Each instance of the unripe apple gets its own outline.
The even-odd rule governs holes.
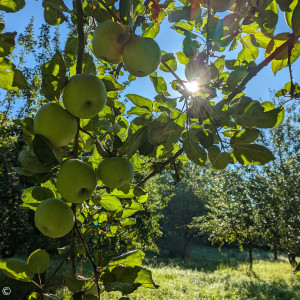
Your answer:
[[[77,130],[77,122],[75,117],[71,115],[68,111],[58,104],[54,103],[49,103],[42,106],[37,113],[34,120],[34,133],[39,134],[46,138],[54,147],[61,147],[66,145],[73,140],[76,134]]]
[[[126,43],[123,52],[123,61],[126,68],[131,74],[138,77],[142,77],[147,76],[151,74],[156,71],[161,61],[161,52],[159,47],[157,43],[153,39],[146,37],[136,37]]]
[[[99,59],[101,59],[113,64],[119,64],[122,60],[122,53],[126,39],[125,29],[120,25],[112,21],[106,21],[99,24],[94,31],[92,43],[94,55]]]
[[[89,199],[95,189],[97,183],[96,179],[96,175],[92,167],[87,163],[77,159],[72,159],[67,161],[62,165],[58,174],[57,181],[57,187],[58,191],[65,200],[72,203],[81,203]]]
[[[98,175],[100,180],[106,185],[111,188],[119,188],[131,182],[133,178],[134,174],[134,169],[132,164],[127,158],[117,157],[112,158],[107,158],[101,161],[98,167]]]
[[[202,63],[198,63],[198,62],[194,60],[190,60],[186,66],[185,71],[185,75],[188,81],[190,82],[194,80],[197,80],[201,86],[203,84],[208,84],[210,80],[210,72],[209,68],[206,64]]]
[[[34,220],[36,226],[41,233],[46,236],[53,238],[58,238],[64,236],[72,230],[74,223],[74,215],[72,210],[63,200],[55,198],[50,198],[43,201],[38,207],[35,213]]]
[[[106,88],[104,84],[101,79],[96,76],[92,74],[78,74],[71,77],[64,89],[63,94],[63,102],[66,109],[73,115],[79,118],[90,119],[94,117],[103,109],[106,104],[107,98],[106,92]]]

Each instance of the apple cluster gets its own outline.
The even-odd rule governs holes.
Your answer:
[[[62,198],[48,198],[39,205],[35,213],[35,224],[41,233],[52,238],[58,238],[64,236],[72,230],[75,220],[74,214],[71,208],[67,203],[79,204],[89,199],[92,195],[99,179],[107,186],[113,189],[122,187],[132,181],[134,174],[133,164],[126,158],[122,157],[104,158],[100,163],[96,173],[90,164],[78,159],[69,159],[63,162],[57,176],[56,188]],[[80,119],[90,119],[96,116],[106,105],[107,95],[105,86],[101,79],[92,74],[78,74],[70,78],[64,89],[62,97],[64,107],[57,103],[49,103],[42,106],[37,113],[34,120],[34,133],[41,136],[47,140],[54,151],[70,143],[76,136]],[[104,22],[99,25],[95,31],[93,42],[93,47],[95,55],[112,63],[118,63],[123,60],[125,66],[131,73],[137,76],[145,76],[155,72],[161,60],[160,48],[151,38],[134,38],[124,43],[119,41],[126,39],[125,30],[119,24],[112,22]]]
[[[96,57],[109,63],[116,64],[123,62],[125,67],[128,71],[128,72],[137,77],[142,77],[147,76],[156,71],[160,64],[161,60],[161,52],[159,47],[153,39],[146,37],[131,36],[120,24],[111,21],[106,21],[99,24],[94,31],[92,44],[93,48],[93,52]]]

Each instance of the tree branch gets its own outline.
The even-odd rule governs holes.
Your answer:
[[[157,174],[162,172],[165,167],[173,161],[174,161],[184,152],[182,148],[176,152],[173,156],[164,162],[161,166],[159,170],[156,170],[152,172],[141,181],[137,184],[137,186],[141,186],[142,185],[146,182],[151,178]]]
[[[260,71],[271,62],[271,61],[288,47],[293,44],[296,39],[297,38],[293,35],[292,37],[279,47],[270,55],[263,61],[249,72],[247,76],[243,79],[239,86],[225,99],[221,100],[217,105],[225,106],[223,105],[228,104],[229,104],[234,97],[243,91],[246,85],[252,78],[256,76],[259,71]]]
[[[177,75],[166,63],[163,59],[162,61],[161,61],[163,65],[167,68],[169,72],[173,75],[183,88],[184,89],[186,89],[186,87],[184,83]]]
[[[71,249],[71,247],[69,250],[62,261],[61,262],[52,274],[43,287],[43,289],[44,291],[54,277],[59,270],[62,266],[69,256]]]
[[[84,52],[84,28],[83,17],[82,0],[77,0],[77,14],[78,20],[77,18],[78,24],[78,28],[77,26],[78,34],[78,52],[77,59],[76,74],[80,74],[82,73],[82,69]]]

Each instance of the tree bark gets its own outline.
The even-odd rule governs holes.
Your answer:
[[[277,245],[274,245],[273,253],[274,255],[274,261],[278,261],[278,252]]]
[[[249,256],[250,270],[251,271],[252,271],[253,263],[253,247],[251,243],[250,243],[248,247]]]
[[[296,255],[295,253],[288,253],[288,254],[289,263],[294,267],[296,267],[297,266]]]

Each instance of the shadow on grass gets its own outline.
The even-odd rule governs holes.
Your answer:
[[[279,300],[277,299],[284,300],[294,300],[299,299],[300,295],[300,286],[290,286],[284,282],[278,281],[267,282],[261,279],[258,281],[241,281],[234,283],[231,285],[233,289],[237,289],[244,294],[245,299],[258,299]]]

